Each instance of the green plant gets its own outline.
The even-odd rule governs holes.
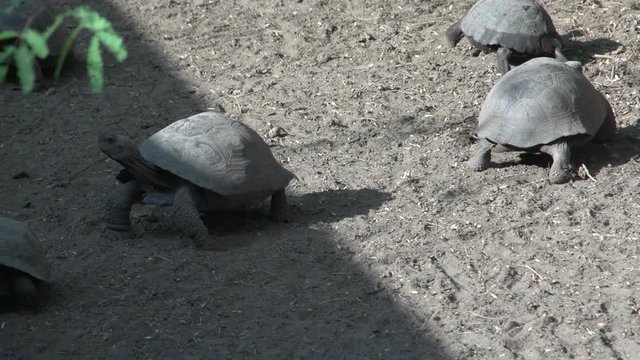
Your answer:
[[[103,48],[112,53],[117,60],[121,62],[127,58],[127,52],[122,39],[113,29],[111,23],[95,11],[85,6],[79,6],[60,13],[55,16],[52,23],[43,31],[39,31],[30,26],[34,19],[42,12],[43,8],[30,15],[24,28],[20,31],[6,30],[0,31],[0,82],[5,82],[10,66],[15,65],[22,90],[26,92],[32,91],[36,80],[36,71],[34,62],[38,59],[44,59],[48,57],[50,52],[48,45],[51,35],[67,20],[73,20],[76,24],[65,40],[58,55],[53,76],[57,80],[73,45],[82,31],[86,30],[92,33],[87,52],[87,72],[91,88],[95,92],[99,92],[103,89],[104,75],[102,53]],[[4,10],[6,14],[14,11],[20,6],[21,0],[11,0],[11,4]],[[49,2],[45,2],[42,6],[47,6]]]

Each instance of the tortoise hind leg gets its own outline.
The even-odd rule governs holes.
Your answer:
[[[561,51],[562,47],[562,42],[558,39],[553,38],[555,39],[552,40],[552,44],[554,48],[554,58],[562,62],[567,62],[568,60]]]
[[[605,119],[600,128],[593,138],[593,142],[602,143],[612,140],[615,136],[617,125],[616,126],[615,116],[611,107],[605,98],[606,104],[608,108],[608,111]]]
[[[447,30],[445,34],[446,42],[447,46],[451,48],[455,47],[460,40],[464,37],[464,34],[460,27],[460,21],[457,21],[451,25]]]
[[[282,189],[277,191],[272,194],[271,199],[270,218],[275,222],[288,222],[288,206],[286,194],[284,189]]]
[[[468,160],[469,167],[475,171],[482,171],[488,168],[490,164],[491,158],[491,150],[496,146],[485,138],[481,138],[478,144],[478,148],[472,158]]]
[[[564,139],[560,139],[560,140],[540,147],[540,151],[549,154],[554,159],[549,173],[549,179],[552,184],[562,184],[568,182],[572,176],[572,166],[570,161],[571,153],[569,146]]]
[[[500,47],[497,51],[497,63],[498,71],[503,75],[507,73],[510,69],[510,65],[509,60],[513,52],[509,49],[504,47]]]
[[[212,249],[216,248],[215,243],[208,240],[208,230],[201,218],[198,210],[196,206],[196,199],[195,195],[196,191],[193,191],[190,186],[183,186],[176,192],[171,212],[171,218],[173,225],[176,229],[192,238],[195,246],[199,248],[203,248]]]

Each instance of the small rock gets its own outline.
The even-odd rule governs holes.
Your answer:
[[[45,97],[51,96],[55,94],[57,90],[57,88],[53,87],[51,87],[47,89],[44,94]]]
[[[318,64],[322,64],[326,63],[335,58],[335,57],[324,52],[320,52],[316,57],[316,63]]]
[[[20,171],[12,176],[12,179],[17,179],[15,180],[22,179],[26,179],[30,178],[30,176],[27,172],[23,171]]]
[[[287,131],[282,128],[283,127],[275,126],[277,127],[273,127],[268,131],[267,136],[268,137],[270,138],[283,137],[290,135]]]

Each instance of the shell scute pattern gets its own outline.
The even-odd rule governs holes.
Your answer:
[[[584,135],[592,136],[597,132],[606,116],[607,110],[606,101],[580,72],[558,61],[547,58],[537,58],[526,63],[502,77],[489,93],[481,109],[477,132],[479,136],[497,143],[526,148],[548,143],[565,136]]]
[[[201,187],[223,195],[240,194],[268,190],[273,191],[284,187],[294,177],[278,164],[267,145],[258,134],[239,121],[230,119],[222,114],[209,112],[199,114],[174,122],[150,137],[140,145],[140,152],[145,159],[162,168]]]
[[[546,36],[559,37],[550,17],[541,5],[535,1],[525,0],[506,1],[502,0],[481,0],[475,4],[463,18],[460,25],[462,30],[465,34],[481,44],[492,46],[500,45],[522,53],[551,53],[554,49],[553,45],[548,41],[543,40]]]

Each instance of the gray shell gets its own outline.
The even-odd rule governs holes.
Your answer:
[[[479,0],[461,20],[460,27],[464,34],[482,45],[492,46],[496,45],[514,50],[521,53],[530,54],[537,54],[554,53],[554,39],[560,39],[550,17],[541,4],[534,0]]]
[[[140,154],[148,161],[194,184],[224,196],[243,194],[284,189],[295,176],[276,161],[269,147],[259,135],[241,122],[233,120],[221,113],[205,112],[175,122],[151,136],[139,146]]]
[[[527,148],[549,143],[562,137],[578,135],[594,136],[606,118],[610,107],[603,95],[597,91],[580,70],[554,59],[541,57],[530,60],[504,75],[500,78],[491,90],[481,108],[477,133],[479,137],[488,139],[498,144],[509,145],[521,148]]]
[[[43,281],[48,281],[50,273],[47,261],[36,237],[24,223],[4,217],[0,217],[0,264],[23,272]]]
[[[22,31],[26,23],[31,15],[40,10],[40,7],[44,4],[44,0],[22,0],[19,6],[6,14],[4,10],[10,7],[12,0],[0,0],[0,30]],[[50,56],[54,57],[58,56],[63,46],[67,33],[62,24],[50,37],[48,44]],[[54,15],[50,5],[36,17],[31,25],[32,28],[42,32],[54,22]]]

